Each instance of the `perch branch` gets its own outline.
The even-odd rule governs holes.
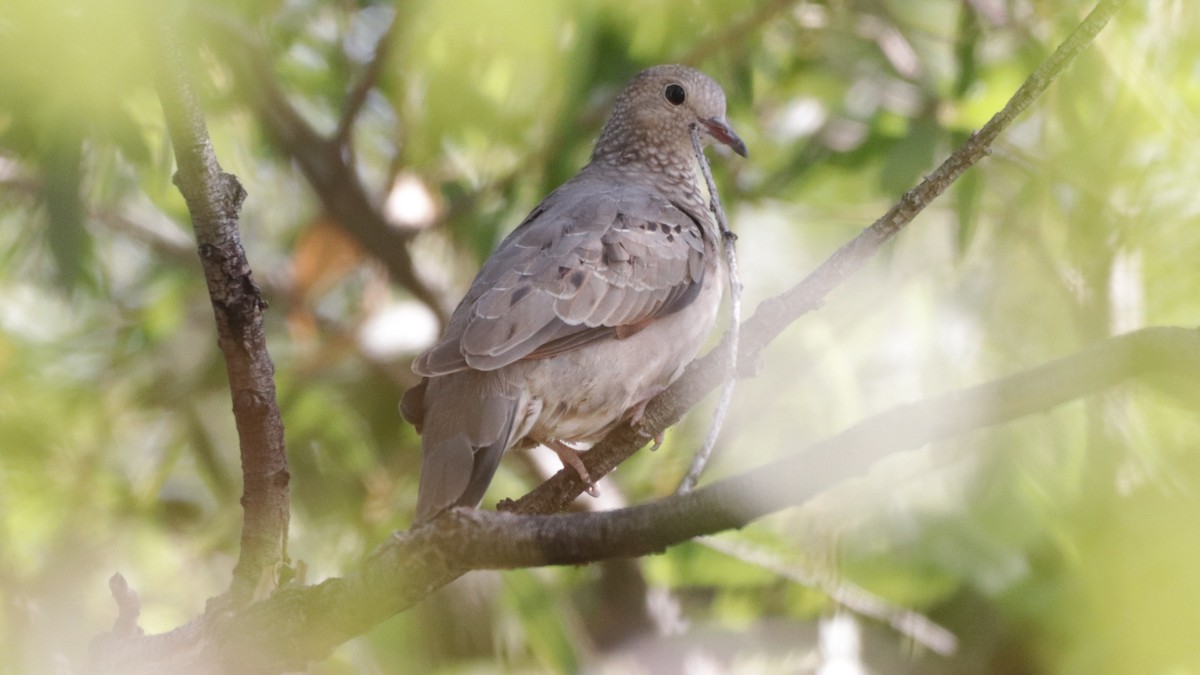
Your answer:
[[[747,473],[703,486],[691,492],[614,511],[530,516],[459,508],[423,527],[394,535],[355,573],[306,588],[284,589],[268,600],[250,607],[219,629],[221,657],[232,663],[266,659],[277,665],[297,666],[325,656],[333,647],[408,608],[465,571],[585,563],[650,554],[703,535],[741,527],[765,515],[803,503],[832,486],[864,473],[874,462],[889,455],[1045,411],[1138,377],[1167,375],[1191,382],[1200,376],[1200,331],[1182,328],[1150,328],[1102,341],[1080,352],[1003,379],[897,407],[863,421],[841,433]]]
[[[263,573],[286,556],[289,517],[288,472],[283,426],[276,398],[273,364],[268,353],[263,326],[264,301],[242,247],[237,224],[238,214],[246,194],[236,177],[222,171],[215,154],[198,101],[187,77],[189,70],[177,46],[172,25],[161,19],[157,26],[158,51],[156,85],[178,165],[174,180],[187,202],[216,321],[218,343],[223,354],[233,400],[233,411],[239,438],[244,483],[242,501],[244,515],[240,554],[228,595],[234,601],[247,601]]]

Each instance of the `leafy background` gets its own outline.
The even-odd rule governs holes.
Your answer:
[[[437,330],[430,310],[387,280],[381,264],[347,238],[283,147],[237,62],[241,40],[262,40],[264,66],[308,124],[329,135],[394,18],[391,50],[352,130],[355,165],[367,192],[397,227],[415,230],[412,249],[420,275],[451,305],[496,242],[546,193],[581,167],[615,92],[641,66],[683,60],[705,69],[727,88],[731,121],[752,148],[750,160],[710,153],[739,244],[748,308],[795,282],[876,216],[993,113],[1092,7],[1092,2],[1008,0],[509,2],[254,1],[169,5],[181,21],[219,159],[249,190],[241,227],[249,257],[272,305],[268,323],[293,473],[292,551],[314,581],[350,568],[391,532],[409,525],[420,441],[396,414],[396,400],[413,379],[407,365]],[[856,620],[871,672],[1200,673],[1200,517],[1196,383],[1162,379],[1131,384],[1013,423],[887,459],[868,475],[746,529],[642,559],[586,567],[474,574],[340,649],[312,673],[562,671],[812,672],[819,629],[847,616],[821,589],[852,585],[931,617],[960,638],[957,655],[940,657],[870,617]],[[157,102],[145,37],[152,26],[140,3],[90,0],[12,0],[0,8],[0,651],[0,673],[50,673],[82,664],[88,643],[116,615],[105,580],[120,570],[142,594],[146,631],[168,631],[194,615],[228,583],[240,526],[236,435],[209,307]],[[1150,0],[1129,5],[993,150],[863,272],[769,348],[759,377],[742,382],[709,478],[739,473],[895,405],[1003,376],[1144,325],[1195,325],[1199,310],[1200,49],[1192,36],[1200,9],[1186,0]],[[605,487],[609,498],[639,501],[669,494],[705,430],[708,406],[701,406],[656,453],[639,453]],[[508,458],[486,502],[522,493],[537,481],[537,458]]]

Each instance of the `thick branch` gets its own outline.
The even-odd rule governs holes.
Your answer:
[[[468,569],[502,569],[561,564],[577,564],[655,553],[695,537],[741,527],[761,516],[803,503],[832,486],[863,473],[879,458],[1037,413],[1098,392],[1135,377],[1166,375],[1193,381],[1200,376],[1200,331],[1180,328],[1152,328],[1103,341],[1083,351],[1008,378],[897,407],[860,423],[842,433],[740,476],[722,480],[689,493],[615,511],[530,516],[461,509],[415,531],[398,534],[374,553],[360,572],[313,587],[283,591],[222,626],[217,642],[227,663],[269,658],[273,664],[294,665],[322,657],[335,646],[416,602]]]
[[[288,485],[289,479],[282,421],[276,399],[273,364],[267,351],[263,325],[265,303],[254,281],[237,230],[238,213],[246,194],[236,177],[223,172],[216,158],[198,102],[186,75],[190,71],[181,57],[168,21],[159,21],[156,84],[178,164],[175,181],[188,204],[217,325],[218,342],[224,356],[233,402],[233,411],[239,437],[244,483],[242,501],[244,516],[240,555],[229,592],[233,600],[248,600],[262,573],[285,557],[289,516]]]

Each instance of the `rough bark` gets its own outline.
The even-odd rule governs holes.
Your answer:
[[[264,574],[270,574],[276,564],[285,560],[289,517],[288,469],[283,425],[276,397],[273,364],[267,349],[263,321],[266,303],[255,282],[240,239],[238,215],[246,194],[236,177],[221,170],[208,133],[201,108],[188,79],[189,71],[165,22],[160,22],[157,42],[159,59],[156,83],[178,165],[174,180],[188,204],[216,323],[218,342],[227,369],[241,454],[244,517],[239,561],[235,567],[228,597],[236,602],[248,600]]]

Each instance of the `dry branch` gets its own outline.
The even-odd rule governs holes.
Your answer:
[[[276,398],[273,364],[267,351],[262,319],[266,304],[254,280],[240,240],[237,223],[239,210],[246,194],[236,177],[221,170],[211,143],[200,106],[188,79],[189,68],[185,65],[167,22],[159,22],[156,83],[178,165],[174,179],[188,205],[216,322],[219,343],[228,374],[241,452],[244,515],[240,554],[229,592],[234,601],[248,601],[262,574],[286,557],[289,506],[288,489],[289,477],[282,421]]]

